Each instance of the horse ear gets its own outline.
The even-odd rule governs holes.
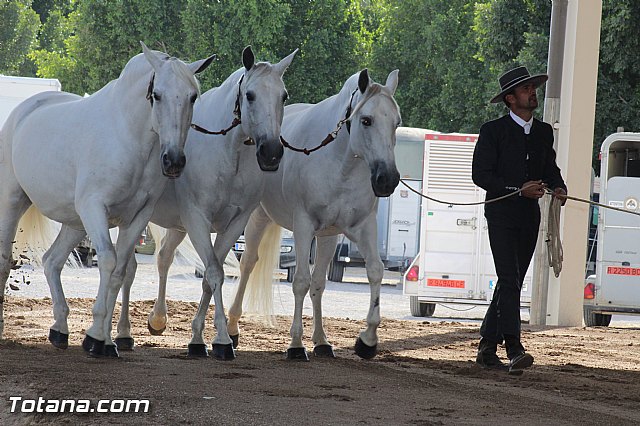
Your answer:
[[[160,67],[162,62],[156,53],[152,51],[141,41],[140,42],[140,43],[142,47],[144,56],[151,65],[154,70],[156,70]]]
[[[360,73],[358,82],[358,86],[362,94],[363,93],[364,94],[369,84],[369,80],[368,71],[365,67]]]
[[[249,71],[253,66],[255,62],[255,57],[250,44],[243,49],[242,55],[243,65],[244,65],[246,70]]]
[[[399,70],[397,69],[391,72],[388,77],[385,86],[390,90],[392,94],[395,94],[395,92],[397,88],[398,82],[398,78]]]
[[[188,64],[188,66],[194,74],[197,74],[203,71],[212,63],[215,58],[216,60],[216,55],[214,54],[209,57],[208,58],[196,61],[190,64]]]
[[[285,74],[284,73],[291,63],[293,59],[299,50],[297,47],[293,52],[286,57],[282,59],[279,63],[275,64],[274,66],[278,72],[282,75]]]

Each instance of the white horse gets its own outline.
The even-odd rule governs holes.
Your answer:
[[[189,133],[185,151],[190,162],[181,177],[174,180],[167,186],[154,211],[151,222],[169,229],[158,254],[159,294],[148,320],[149,331],[153,334],[161,334],[167,323],[166,288],[168,271],[173,259],[175,249],[184,238],[187,232],[205,267],[202,284],[203,294],[197,314],[192,323],[193,332],[188,353],[193,356],[208,356],[203,337],[206,315],[212,294],[215,301],[214,323],[217,333],[212,343],[213,355],[220,359],[233,359],[235,355],[227,329],[222,297],[222,285],[224,281],[223,261],[244,228],[250,215],[261,199],[265,176],[276,170],[283,154],[280,133],[285,101],[288,96],[282,78],[297,50],[274,65],[264,62],[256,63],[251,49],[247,46],[242,55],[243,67],[231,74],[221,86],[204,93],[194,112],[194,123],[212,130],[227,128],[231,122],[238,124],[223,135],[207,135],[193,130]],[[132,281],[132,276],[123,287],[123,312],[118,325],[118,347],[133,347],[127,306],[128,288]],[[216,232],[217,236],[212,246],[210,232]]]
[[[143,52],[130,60],[118,78],[87,98],[63,92],[47,92],[33,96],[18,106],[11,114],[1,132],[0,181],[0,294],[3,294],[12,263],[11,248],[19,219],[32,203],[48,218],[63,224],[60,233],[43,258],[44,270],[52,293],[55,321],[49,338],[59,347],[66,347],[68,332],[66,321],[68,310],[60,281],[60,273],[71,251],[86,234],[90,236],[99,257],[100,286],[93,310],[93,324],[87,330],[83,347],[93,355],[119,356],[109,334],[114,306],[125,273],[135,273],[136,264],[131,255],[136,241],[151,216],[154,206],[170,177],[178,177],[185,166],[184,146],[191,121],[194,104],[199,95],[199,86],[193,74],[203,70],[212,62],[214,56],[188,64],[160,52],[151,51],[142,43]],[[109,227],[119,226],[119,234],[115,250],[109,235]]]
[[[371,294],[366,330],[362,331],[356,342],[355,350],[360,357],[369,359],[375,356],[377,344],[377,330],[380,320],[379,298],[383,267],[377,247],[377,228],[376,223],[377,197],[389,196],[400,181],[394,158],[395,132],[401,121],[398,105],[393,97],[398,83],[398,70],[389,73],[385,87],[369,79],[367,69],[349,78],[339,93],[317,104],[297,104],[286,107],[282,131],[285,140],[310,151],[334,129],[346,122],[347,126],[338,131],[334,141],[308,156],[288,152],[283,158],[278,172],[265,176],[266,186],[260,207],[254,211],[245,230],[246,249],[241,260],[241,278],[235,300],[229,311],[229,329],[234,337],[238,335],[238,321],[242,312],[242,301],[249,277],[258,259],[258,248],[268,225],[273,222],[293,231],[298,262],[292,286],[295,299],[295,307],[287,358],[308,360],[302,340],[303,329],[302,318],[303,301],[310,288],[313,307],[314,329],[312,337],[315,355],[333,357],[334,353],[326,337],[322,324],[321,299],[325,286],[327,268],[335,251],[338,234],[343,233],[357,244],[365,259]],[[307,262],[299,260],[309,259],[313,236],[317,237],[316,259],[313,275]],[[273,268],[260,268],[269,272],[265,276],[251,278],[263,285],[271,285]],[[279,233],[269,233],[274,236],[266,246],[277,252],[279,245]]]

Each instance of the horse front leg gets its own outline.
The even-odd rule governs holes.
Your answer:
[[[193,245],[201,259],[205,268],[203,275],[202,287],[203,291],[196,315],[192,322],[192,338],[189,344],[189,356],[207,356],[206,346],[204,342],[203,334],[207,311],[213,294],[220,292],[224,278],[223,263],[215,255],[210,235],[211,224],[204,216],[194,209],[186,213],[186,217],[183,221]],[[216,335],[213,346],[213,356],[219,359],[228,360],[235,358],[232,342],[226,330],[226,322],[222,305],[215,307],[215,317],[221,317],[222,321],[215,322],[215,327],[221,327]]]
[[[365,330],[361,331],[355,345],[355,351],[358,356],[365,359],[371,359],[376,355],[378,342],[377,329],[380,323],[380,292],[384,269],[377,247],[377,226],[375,210],[366,220],[355,241],[364,258],[367,275],[370,286],[370,302],[369,309],[366,320],[367,326]]]
[[[92,309],[93,319],[92,325],[87,329],[85,338],[82,344],[84,350],[91,356],[101,356],[105,355],[117,357],[117,353],[105,353],[105,341],[109,338],[110,326],[106,326],[106,320],[111,321],[111,316],[108,316],[109,296],[111,278],[116,266],[116,252],[110,237],[106,210],[105,206],[89,202],[79,203],[77,209],[86,231],[95,247],[97,256],[99,260],[98,265],[100,277],[98,292]],[[112,351],[115,347],[109,349]]]
[[[158,295],[156,299],[152,310],[148,316],[148,329],[151,335],[162,335],[165,329],[168,320],[167,316],[166,293],[168,274],[170,267],[173,262],[176,249],[185,238],[186,233],[182,231],[174,229],[169,229],[161,242],[161,247],[156,258],[159,280]]]
[[[311,281],[310,296],[313,308],[313,329],[312,340],[314,344],[314,356],[336,358],[332,346],[328,341],[326,335],[323,325],[322,306],[322,296],[325,290],[327,269],[335,252],[337,240],[337,236],[331,236],[327,237],[317,237],[316,256]]]
[[[43,257],[43,269],[49,286],[52,299],[54,322],[49,331],[49,341],[56,347],[60,349],[66,349],[68,345],[69,330],[67,320],[69,314],[69,310],[64,293],[61,281],[61,272],[71,252],[85,236],[86,232],[82,230],[77,230],[62,224],[61,229],[55,241]]]
[[[259,247],[267,226],[272,222],[259,205],[251,214],[244,230],[245,242],[245,250],[242,255],[240,262],[240,276],[233,302],[228,312],[228,330],[235,349],[239,343],[239,321],[242,315],[243,301],[248,282],[254,268],[259,259],[258,254]],[[259,282],[264,278],[260,277]],[[273,279],[270,277],[264,279]]]
[[[224,270],[221,283],[215,287],[213,293],[215,305],[214,316],[214,322],[216,330],[216,335],[212,343],[214,356],[220,359],[230,359],[230,356],[234,354],[233,348],[237,347],[238,344],[237,331],[236,327],[235,341],[230,334],[225,314],[222,293],[222,287],[224,280]],[[217,234],[214,246],[215,257],[222,268],[224,264],[224,260],[234,244],[242,233],[248,219],[249,214],[245,213],[235,219],[230,223],[225,231]]]
[[[131,286],[135,278],[135,274],[137,269],[137,262],[135,256],[135,251],[132,251],[126,267],[126,270],[121,290],[122,300],[122,305],[120,317],[117,326],[117,335],[115,341],[118,350],[131,351],[134,349],[135,342],[131,334],[131,325],[129,313],[130,293]]]
[[[303,328],[302,315],[304,299],[310,289],[311,279],[310,266],[308,262],[314,230],[311,224],[307,221],[297,217],[294,226],[294,235],[296,255],[297,259],[301,259],[297,263],[292,288],[294,296],[294,314],[292,324],[290,331],[291,339],[290,345],[287,351],[287,359],[292,360],[309,360],[302,340],[303,334]]]
[[[140,211],[128,226],[120,226],[116,246],[116,264],[109,283],[106,298],[106,313],[102,327],[106,330],[105,355],[114,357],[118,357],[118,347],[111,338],[112,321],[118,294],[128,280],[127,286],[130,287],[135,278],[135,273],[137,269],[137,262],[135,258],[135,244],[150,219],[151,208],[147,207]],[[121,341],[124,347],[131,345],[130,351],[133,347],[133,340],[130,335],[130,323],[128,318],[129,288],[123,294],[122,306],[123,314],[120,320],[125,322],[121,324]]]

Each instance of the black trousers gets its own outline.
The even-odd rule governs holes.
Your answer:
[[[491,303],[487,311],[480,329],[481,336],[488,342],[500,344],[506,339],[507,353],[516,352],[523,349],[520,343],[521,325],[520,312],[520,295],[524,278],[534,253],[538,235],[539,217],[527,223],[514,225],[506,225],[502,221],[488,220],[488,230],[491,249],[498,278]]]

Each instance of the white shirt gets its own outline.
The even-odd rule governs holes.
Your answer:
[[[524,129],[524,133],[528,135],[530,132],[531,127],[533,122],[533,116],[528,120],[530,121],[525,121],[511,111],[510,110],[510,115],[513,120]]]

